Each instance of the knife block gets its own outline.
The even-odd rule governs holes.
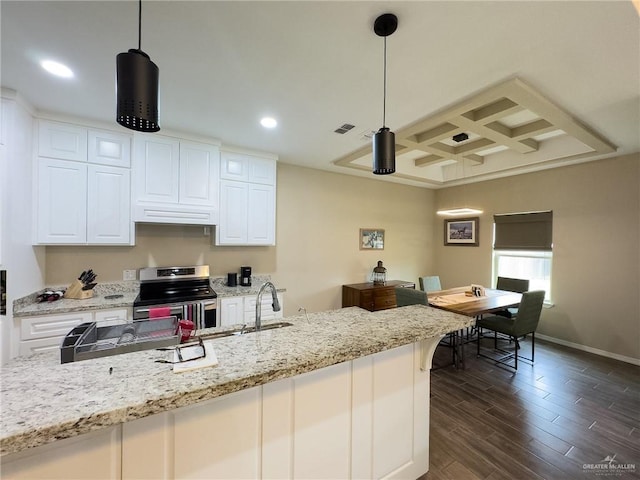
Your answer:
[[[93,297],[94,293],[94,290],[82,290],[83,285],[80,281],[76,279],[70,285],[65,292],[64,298],[73,299],[87,299]]]

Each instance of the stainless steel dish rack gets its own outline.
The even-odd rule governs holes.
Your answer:
[[[61,346],[61,363],[65,363],[126,353],[176,345],[180,344],[181,330],[176,316],[109,326],[98,326],[96,322],[88,322],[78,325],[65,336]]]

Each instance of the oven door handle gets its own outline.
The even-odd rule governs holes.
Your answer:
[[[137,308],[134,310],[138,313],[149,313],[153,308],[154,307],[150,308]],[[182,311],[182,307],[180,306],[176,306],[178,307],[169,307],[171,308],[170,312],[172,313],[176,312],[177,313],[181,313]],[[163,308],[161,307],[155,307],[158,308]]]

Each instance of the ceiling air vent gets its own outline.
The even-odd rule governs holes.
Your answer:
[[[345,123],[336,129],[334,132],[340,134],[344,134],[346,133],[355,127],[355,126],[351,124]]]
[[[468,139],[469,138],[468,134],[464,133],[460,133],[458,134],[453,136],[452,139],[454,141],[459,143],[464,141]]]

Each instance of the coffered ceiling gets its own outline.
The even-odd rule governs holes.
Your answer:
[[[523,168],[559,166],[570,160],[585,159],[614,153],[617,147],[585,126],[519,79],[515,78],[485,90],[445,110],[414,123],[396,132],[396,176],[433,185],[441,185],[453,181],[476,179]],[[335,161],[337,165],[369,172],[372,161],[371,147],[365,146]]]
[[[385,181],[436,188],[640,151],[640,18],[631,1],[375,1],[143,1],[142,48],[160,68],[160,134],[187,132],[233,145],[277,154],[282,162]],[[1,30],[1,86],[18,92],[37,114],[85,119],[118,129],[115,120],[115,56],[137,46],[137,1],[1,1],[0,6]],[[370,135],[382,126],[382,40],[371,31],[374,18],[385,12],[394,12],[400,21],[397,31],[387,39],[388,65],[386,123],[397,135],[397,174],[380,177],[371,175]],[[76,72],[73,80],[51,77],[37,65],[44,57],[64,62]],[[275,116],[279,123],[275,130],[264,130],[258,123],[263,115]],[[336,134],[344,123],[355,126]],[[463,132],[467,140],[452,139]]]

